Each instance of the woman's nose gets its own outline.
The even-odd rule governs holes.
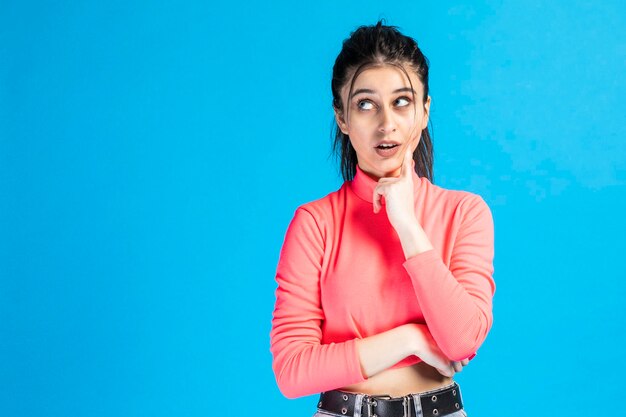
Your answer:
[[[389,133],[396,130],[396,126],[394,121],[393,116],[390,111],[383,108],[381,111],[381,117],[379,129],[380,133]]]

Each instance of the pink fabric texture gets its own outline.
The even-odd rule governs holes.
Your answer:
[[[416,217],[435,249],[405,259],[400,241],[383,208],[377,215],[373,213],[373,190],[377,183],[358,167],[355,177],[327,196],[298,207],[287,230],[276,270],[277,289],[270,336],[270,349],[273,356],[273,368],[279,389],[288,398],[310,395],[360,382],[366,379],[361,370],[355,341],[409,323],[425,323],[443,353],[451,360],[471,359],[485,339],[492,325],[492,300],[496,290],[493,278],[494,232],[491,210],[481,197],[469,192],[443,189],[413,172]],[[393,368],[406,366],[422,361],[419,357],[412,355],[395,364]]]

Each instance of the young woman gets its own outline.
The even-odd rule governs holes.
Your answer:
[[[492,326],[492,301],[495,290],[493,275],[493,222],[489,208],[480,196],[468,192],[445,189],[432,184],[433,144],[427,127],[431,100],[428,94],[428,62],[413,39],[380,22],[375,25],[358,27],[345,42],[333,68],[332,93],[337,126],[335,148],[341,156],[341,168],[345,181],[339,190],[297,208],[286,233],[276,272],[278,287],[270,337],[274,371],[280,391],[289,399],[321,392],[316,415],[396,417],[400,416],[466,416],[459,386],[452,378],[472,359]]]

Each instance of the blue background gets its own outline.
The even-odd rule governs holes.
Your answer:
[[[232,415],[311,416],[315,410],[316,396],[288,400],[279,393],[272,374],[269,336],[275,289],[274,274],[284,234],[296,207],[339,188],[342,182],[330,151],[331,115],[330,72],[343,39],[360,24],[373,24],[381,17],[416,39],[431,63],[431,113],[436,157],[435,183],[446,188],[468,190],[482,195],[493,211],[496,233],[494,326],[474,361],[454,378],[461,384],[469,416],[580,416],[621,409],[625,316],[624,236],[626,231],[625,10],[621,2],[478,1],[440,5],[418,1],[378,2],[225,2],[1,2],[0,9],[0,416],[190,416],[215,415],[215,404],[230,400],[239,407]]]

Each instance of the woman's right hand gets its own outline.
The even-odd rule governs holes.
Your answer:
[[[410,329],[413,342],[414,354],[428,364],[435,368],[438,372],[447,377],[452,377],[456,372],[460,372],[469,362],[468,358],[461,361],[451,361],[442,353],[430,332],[426,324],[409,323],[407,325]]]

